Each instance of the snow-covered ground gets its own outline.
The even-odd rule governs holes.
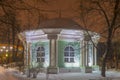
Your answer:
[[[12,73],[17,70],[8,70],[0,66],[0,80],[19,80],[13,76]]]
[[[120,72],[119,71],[115,71],[114,70],[110,71],[107,71],[106,74],[107,77],[106,78],[102,77],[101,78],[100,71],[99,72],[87,73],[66,73],[52,74],[47,75],[43,73],[40,73],[38,74],[36,79],[31,78],[31,80],[120,80]],[[21,74],[22,75],[18,74],[16,76],[22,77],[26,78],[26,76]],[[47,77],[49,78],[46,78]]]
[[[108,76],[104,78],[100,76],[102,75],[99,74],[101,74],[99,70],[99,72],[87,73],[66,73],[52,74],[47,74],[47,75],[44,73],[40,73],[38,74],[36,79],[31,78],[27,78],[26,75],[21,74],[18,70],[12,69],[10,68],[6,69],[2,67],[0,67],[0,80],[120,80],[120,71],[110,70],[106,72],[106,76]],[[14,77],[13,75],[14,73]]]
[[[21,74],[18,70],[12,69],[10,68],[6,69],[2,67],[0,67],[0,80],[120,80],[120,71],[110,70],[106,72],[106,76],[108,77],[103,78],[105,77],[101,77],[100,73],[101,74],[100,70],[99,72],[87,73],[66,73],[52,74],[47,74],[47,75],[44,73],[40,73],[38,74],[36,79],[31,78],[27,78],[26,75]],[[13,73],[14,75],[15,76],[12,75]]]

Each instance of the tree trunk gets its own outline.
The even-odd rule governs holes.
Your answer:
[[[106,69],[106,57],[104,57],[102,63],[101,75],[104,77],[107,75],[105,73]]]
[[[16,59],[15,54],[15,29],[14,24],[13,22],[12,29],[12,47],[13,45],[12,54],[13,52],[12,57],[12,61],[15,62],[15,57]]]
[[[118,54],[119,53],[115,52],[115,68],[117,71],[118,67]]]
[[[106,77],[106,72],[105,74],[106,70],[106,61],[108,54],[111,54],[111,50],[112,38],[112,28],[109,28],[108,32],[108,36],[107,40],[106,44],[107,42],[106,51],[103,56],[102,67],[102,68],[101,71],[102,69],[101,73],[102,77]]]

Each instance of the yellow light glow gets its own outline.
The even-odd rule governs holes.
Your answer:
[[[0,49],[1,53],[3,50],[4,49]]]
[[[8,50],[5,51],[8,52]]]
[[[5,46],[1,47],[4,49],[7,47]]]
[[[12,45],[11,47],[10,45],[10,49],[13,49]]]
[[[8,57],[8,54],[4,55],[7,57]]]

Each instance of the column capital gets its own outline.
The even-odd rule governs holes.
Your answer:
[[[48,39],[57,39],[58,38],[57,34],[49,34],[47,35]]]

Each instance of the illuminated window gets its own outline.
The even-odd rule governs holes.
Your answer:
[[[41,46],[37,48],[37,62],[45,62],[45,51],[44,47],[41,47]]]
[[[64,62],[66,62],[70,63],[74,62],[74,57],[75,55],[74,50],[70,45],[68,46],[64,49]]]

